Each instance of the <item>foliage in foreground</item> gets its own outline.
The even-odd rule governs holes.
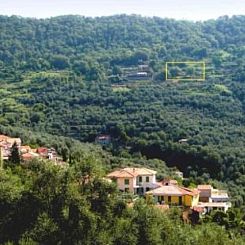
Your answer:
[[[179,210],[174,209],[169,212],[160,211],[153,206],[147,204],[142,200],[138,200],[133,207],[127,207],[126,203],[118,198],[120,194],[116,191],[116,186],[103,178],[104,172],[99,160],[91,155],[83,158],[83,162],[73,161],[70,167],[62,168],[41,160],[36,160],[24,165],[16,165],[0,171],[0,243],[12,244],[16,243],[23,244],[111,244],[123,245],[146,244],[152,245],[157,244],[228,244],[241,244],[245,241],[234,230],[226,231],[224,227],[216,225],[210,221],[201,225],[193,226],[182,223]]]

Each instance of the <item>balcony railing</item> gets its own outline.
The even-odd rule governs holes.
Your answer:
[[[138,182],[137,180],[136,185],[137,186],[143,186],[143,182]]]

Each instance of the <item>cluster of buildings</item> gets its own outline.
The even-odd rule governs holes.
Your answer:
[[[227,192],[228,191],[215,189],[210,185],[198,185],[197,188],[192,189],[188,188],[178,185],[177,181],[172,179],[165,179],[159,182],[156,179],[156,171],[145,168],[133,168],[128,167],[111,172],[107,176],[110,180],[115,182],[120,190],[124,192],[128,192],[134,194],[144,196],[148,199],[153,200],[156,205],[164,207],[169,207],[173,206],[186,207],[191,209],[202,214],[208,213],[212,210],[218,209],[226,212],[231,206]]]
[[[107,178],[116,183],[117,186],[120,191],[146,197],[146,199],[152,200],[157,206],[167,208],[172,206],[187,207],[199,213],[204,214],[216,209],[226,212],[231,206],[228,194],[226,190],[215,189],[210,185],[198,185],[197,188],[190,189],[179,185],[177,181],[173,179],[165,179],[161,181],[157,181],[156,176],[157,172],[151,169],[143,168],[128,167],[122,169],[116,170],[108,174]],[[23,161],[27,161],[38,158],[48,159],[61,164],[62,160],[58,155],[54,148],[40,147],[34,149],[27,145],[22,145],[22,142],[20,138],[14,138],[4,135],[0,135],[0,144],[1,156],[4,160],[8,160],[11,154],[12,145],[16,144],[19,150],[20,155]],[[111,139],[109,135],[101,135],[96,138],[96,142],[105,145],[110,143]],[[178,171],[174,173],[178,178],[183,179],[183,173]]]
[[[19,150],[20,155],[23,161],[26,161],[31,160],[35,158],[42,158],[51,160],[55,162],[57,162],[62,159],[60,159],[55,149],[54,148],[40,147],[34,149],[27,145],[22,145],[22,142],[20,138],[14,138],[4,135],[0,135],[0,145],[1,155],[4,160],[8,160],[11,154],[11,150],[13,145],[16,143],[17,146]]]

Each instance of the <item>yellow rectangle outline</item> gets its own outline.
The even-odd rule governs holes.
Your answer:
[[[200,62],[190,61],[186,61],[184,62],[166,62],[165,65],[165,80],[173,80],[190,81],[204,81],[205,79],[205,73],[206,71],[205,62]],[[183,64],[181,63],[188,64],[202,64],[202,69],[203,71],[202,78],[198,78],[184,79],[173,78],[169,79],[167,74],[168,64]]]

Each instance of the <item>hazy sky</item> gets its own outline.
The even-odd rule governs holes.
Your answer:
[[[212,18],[216,18],[223,15],[240,15],[245,14],[245,0],[37,0],[39,1],[31,0],[0,0],[0,14],[5,15],[18,15],[26,17],[33,17],[42,18],[61,15],[74,14],[89,16],[103,16],[126,13],[127,14],[139,14],[145,16],[156,16],[173,18],[177,19],[204,20]]]

